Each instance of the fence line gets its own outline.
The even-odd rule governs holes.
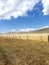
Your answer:
[[[25,35],[0,35],[0,37],[9,38],[16,38],[21,39],[32,40],[36,40],[34,41],[38,40],[36,41],[43,41],[41,42],[45,41],[48,42],[48,36],[47,35],[45,36],[40,35],[42,36],[37,36],[31,35],[33,36]]]

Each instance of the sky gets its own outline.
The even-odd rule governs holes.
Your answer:
[[[0,33],[3,33],[13,31],[11,32],[16,31],[26,31],[35,30],[39,28],[42,28],[49,27],[49,0],[0,0]]]

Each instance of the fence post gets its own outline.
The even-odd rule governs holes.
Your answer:
[[[21,39],[21,36],[19,34],[19,39]]]
[[[49,34],[48,36],[48,43],[49,41]]]
[[[43,42],[42,35],[41,37],[41,42]]]
[[[27,36],[27,41],[28,39],[28,34]]]

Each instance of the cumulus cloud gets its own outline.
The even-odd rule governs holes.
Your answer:
[[[20,32],[25,32],[34,31],[42,29],[49,28],[49,26],[42,26],[44,27],[36,28],[31,28],[21,29]]]
[[[43,7],[43,11],[42,11],[44,15],[49,15],[49,0],[42,0]]]
[[[40,28],[39,29],[49,28],[49,26],[45,26]]]
[[[33,10],[34,6],[41,0],[0,0],[0,19],[10,19],[12,17],[16,18],[20,16],[26,16],[27,14],[28,9],[29,11]]]
[[[17,30],[13,29],[12,28],[11,32],[15,32]]]
[[[49,0],[0,0],[0,19],[11,19],[11,17],[18,18],[16,17],[23,16],[27,16],[27,12],[30,11],[32,11],[33,10],[35,5],[39,3],[41,1],[43,6],[43,10],[42,11],[44,15],[49,15]]]
[[[27,28],[25,29],[21,29],[20,32],[25,32],[34,31],[36,29],[32,28]]]

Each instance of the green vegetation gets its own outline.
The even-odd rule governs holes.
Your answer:
[[[8,38],[0,38],[0,65],[49,65],[49,44],[47,43],[39,42],[28,40],[22,40],[18,39],[20,40],[11,38],[10,39]]]

